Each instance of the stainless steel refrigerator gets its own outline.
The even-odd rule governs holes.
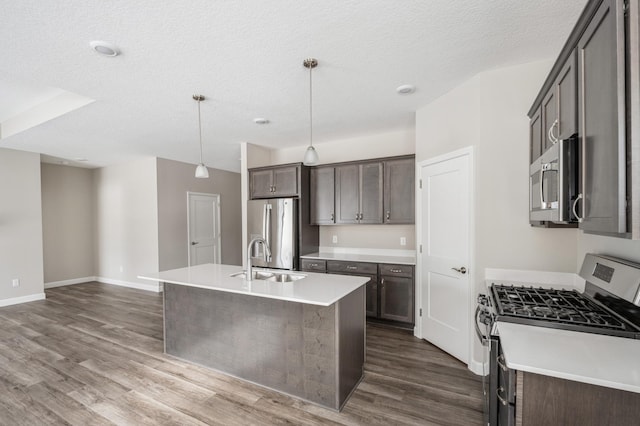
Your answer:
[[[293,270],[298,268],[298,198],[278,198],[276,199],[252,200],[248,201],[247,218],[249,242],[256,237],[263,237],[270,247],[271,257],[266,256],[262,244],[254,245],[254,249],[251,255],[251,261],[254,266]]]

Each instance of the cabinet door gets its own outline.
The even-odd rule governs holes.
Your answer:
[[[273,182],[272,179],[272,170],[258,170],[254,171],[250,171],[250,199],[263,198],[268,198],[273,196],[272,191]]]
[[[414,159],[402,159],[398,160],[385,161],[384,166],[384,223],[391,224],[413,224],[415,220],[415,163]]]
[[[530,164],[532,164],[535,160],[539,158],[542,153],[543,138],[542,123],[542,119],[541,106],[536,111],[530,121]]]
[[[414,292],[413,279],[409,278],[390,276],[381,276],[380,285],[380,318],[390,320],[411,323],[414,321]]]
[[[578,43],[579,65],[579,96],[580,132],[582,148],[582,221],[579,227],[586,231],[609,233],[626,233],[626,164],[625,141],[625,93],[624,16],[622,0],[604,0],[597,11]]]
[[[378,290],[377,275],[370,275],[370,281],[366,285],[366,316],[376,318],[378,317]]]
[[[374,163],[366,163],[360,165],[360,218],[359,223],[370,224],[379,224],[383,222],[383,164],[379,162]]]
[[[273,175],[273,186],[274,186],[272,195],[276,197],[296,196],[299,195],[298,186],[298,174],[299,168],[295,165],[290,167],[280,167],[272,169]]]
[[[558,139],[566,139],[577,132],[578,121],[577,118],[578,101],[577,90],[577,53],[574,51],[565,64],[559,74],[556,85],[556,93],[558,97],[558,107],[559,105],[558,118],[559,122],[557,130]]]
[[[335,222],[340,224],[351,223],[358,223],[359,211],[359,165],[347,165],[343,166],[335,167],[335,177],[336,181],[335,190]]]
[[[543,142],[542,147],[542,153],[546,152],[546,150],[552,146],[553,142],[552,138],[557,137],[558,116],[557,115],[557,98],[554,85],[543,99],[541,107],[542,107],[542,132],[543,130],[542,138]]]
[[[320,225],[335,224],[334,210],[335,204],[335,172],[334,167],[318,167],[310,170],[310,189],[311,193],[310,206],[310,218],[311,224]]]

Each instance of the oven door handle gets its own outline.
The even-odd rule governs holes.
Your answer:
[[[482,310],[481,306],[477,304],[475,315],[475,328],[477,336],[483,346],[487,346],[488,344],[488,340],[487,336],[483,335],[478,324],[480,314],[481,314]]]

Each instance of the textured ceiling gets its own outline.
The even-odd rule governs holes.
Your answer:
[[[194,163],[198,161],[197,105],[190,95],[200,92],[208,98],[202,105],[204,156],[208,166],[239,171],[239,141],[274,147],[301,146],[301,159],[308,139],[308,72],[301,63],[309,55],[320,60],[314,72],[314,140],[318,142],[414,126],[414,111],[478,72],[497,67],[556,57],[587,0],[547,0],[529,1],[499,0],[327,0],[323,1],[291,0],[192,0],[187,2],[148,0],[80,0],[74,1],[0,0],[0,36],[3,46],[0,63],[0,77],[40,87],[58,88],[97,100],[91,104],[0,141],[0,147],[39,152],[58,158],[87,158],[89,166],[103,166],[143,156],[156,156]],[[105,40],[118,46],[123,54],[114,58],[100,57],[88,47],[91,40]],[[410,96],[399,96],[394,89],[401,84],[414,84],[418,90]],[[254,117],[267,117],[271,124],[260,126],[253,123]]]

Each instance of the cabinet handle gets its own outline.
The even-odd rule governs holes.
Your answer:
[[[582,193],[579,193],[573,203],[572,207],[572,211],[574,215],[580,224],[583,220],[583,217],[581,217],[577,214],[577,210],[576,209],[578,201],[582,199],[583,197]]]
[[[386,220],[390,220],[390,211],[387,211],[386,214]]]
[[[316,267],[319,265],[316,263],[311,263],[310,266],[312,267]]]
[[[506,406],[509,403],[501,396],[501,392],[504,392],[504,388],[501,386],[496,390],[496,394],[498,399],[502,405]]]
[[[351,270],[356,270],[358,269],[357,266],[348,265],[347,264],[346,269]]]
[[[497,357],[497,364],[504,372],[508,372],[508,368],[505,363],[504,355],[502,353],[501,355]]]
[[[549,129],[548,132],[548,138],[551,143],[555,145],[558,141],[558,138],[554,135],[553,130],[555,126],[556,128],[559,124],[559,122],[557,118],[552,124]]]
[[[402,270],[400,269],[390,269],[390,272],[395,273],[402,273]]]
[[[385,280],[386,279],[382,278],[380,283],[381,285],[381,287],[384,291],[385,287]]]

